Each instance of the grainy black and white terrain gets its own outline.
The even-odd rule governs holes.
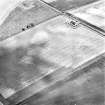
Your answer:
[[[10,36],[15,35],[15,36],[2,41],[0,41],[0,92],[10,103],[10,105],[15,105],[16,103],[20,103],[17,105],[105,105],[105,37],[81,24],[78,24],[79,27],[73,28],[70,23],[72,20],[56,11],[45,4],[38,0],[23,2],[14,9],[0,27],[0,40],[4,39]],[[58,0],[50,2],[44,0],[49,3],[53,6],[61,10],[66,10],[79,7],[86,4],[91,3],[98,0],[77,0],[71,1],[73,0]],[[18,32],[19,34],[13,34]],[[40,24],[40,22],[44,22]]]

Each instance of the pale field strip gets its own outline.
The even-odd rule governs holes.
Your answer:
[[[103,28],[101,29],[105,30],[105,1],[103,0],[101,0],[97,2],[86,6],[80,7],[79,9],[71,10],[73,11],[68,10],[67,12],[71,13],[76,16],[92,24],[97,26],[98,27]]]
[[[74,12],[78,12],[79,10],[87,8],[98,4],[102,2],[104,2],[104,0],[98,0],[100,1],[96,1],[92,3],[85,5],[84,5],[80,7],[69,10],[67,10],[67,12],[74,13]]]

